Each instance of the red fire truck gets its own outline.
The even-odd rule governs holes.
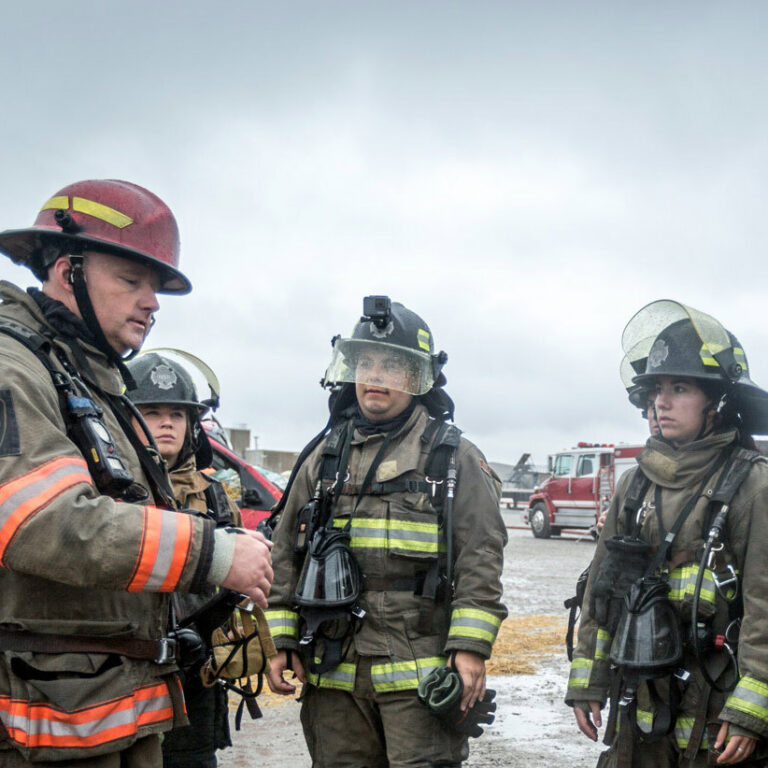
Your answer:
[[[549,457],[549,468],[551,475],[544,483],[536,487],[528,502],[528,507],[523,514],[524,523],[529,524],[535,538],[545,538],[560,534],[564,528],[593,530],[600,513],[609,506],[616,482],[622,473],[634,466],[636,457],[642,449],[642,445],[618,444],[595,444],[580,442],[575,448],[563,451]]]

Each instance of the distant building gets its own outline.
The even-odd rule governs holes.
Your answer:
[[[515,465],[497,462],[490,462],[490,465],[497,474],[502,482],[502,503],[508,506],[518,506],[526,503],[534,488],[544,479],[550,475],[547,468],[536,465],[530,462],[530,454],[524,453]]]

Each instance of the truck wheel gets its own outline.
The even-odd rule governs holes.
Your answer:
[[[547,509],[543,503],[538,502],[533,505],[529,518],[531,529],[535,538],[549,538],[551,534],[550,525]]]

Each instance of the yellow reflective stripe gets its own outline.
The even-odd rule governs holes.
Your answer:
[[[350,545],[354,548],[374,548],[402,550],[426,553],[436,553],[445,550],[445,545],[439,542],[439,528],[437,522],[419,522],[403,520],[390,520],[375,518],[352,518]],[[333,520],[334,528],[343,528],[349,521],[344,518]],[[403,536],[404,532],[413,536]]]
[[[680,716],[676,721],[674,731],[674,736],[679,749],[684,750],[688,747],[692,731],[697,718]],[[698,749],[708,749],[708,735],[706,727],[703,731],[702,739]]]
[[[317,687],[324,688],[348,691],[352,691],[354,688],[356,669],[355,663],[347,663],[343,662],[327,672],[321,674],[311,673],[308,669],[306,673],[307,682]],[[322,660],[318,657],[315,657],[314,662],[318,665]]]
[[[452,613],[452,618],[468,618],[481,620],[492,625],[497,628],[501,626],[501,619],[489,612],[480,609],[466,608],[457,608]]]
[[[298,613],[286,610],[268,609],[265,613],[271,634],[274,636],[281,636],[298,637]]]
[[[595,660],[607,660],[609,656],[612,639],[611,635],[604,628],[599,628],[597,634],[595,650],[594,656]]]
[[[133,223],[133,219],[125,214],[101,203],[78,197],[73,197],[72,202],[72,210],[86,214],[106,222],[118,228],[124,228]]]
[[[578,657],[573,659],[570,670],[568,685],[569,688],[588,688],[589,682],[593,666],[593,660],[584,658]]]
[[[669,575],[670,588],[669,599],[674,602],[681,602],[687,597],[692,598],[694,593],[700,565],[690,564],[676,567]],[[716,595],[713,576],[711,569],[705,568],[700,595],[700,600],[714,605]]]
[[[768,723],[768,685],[750,676],[743,676],[726,702],[726,707],[745,713]]]
[[[430,351],[430,347],[429,343],[430,339],[430,333],[424,329],[418,329],[417,334],[417,340],[420,348],[428,352]]]
[[[40,211],[54,209],[69,209],[69,200],[68,196],[54,196],[44,203]]]
[[[448,637],[463,637],[483,640],[492,644],[495,640],[501,620],[493,614],[479,609],[467,608],[453,609]]]
[[[414,689],[418,687],[419,680],[436,667],[445,665],[445,657],[438,656],[419,658],[415,660],[399,662],[390,662],[371,665],[371,678],[374,688],[378,692],[387,692]]]

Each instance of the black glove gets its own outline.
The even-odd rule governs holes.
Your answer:
[[[486,689],[484,697],[465,713],[461,709],[461,700],[463,692],[463,683],[458,672],[446,667],[437,667],[420,681],[418,688],[419,698],[434,714],[448,724],[453,731],[475,738],[484,733],[481,724],[486,725],[493,723],[495,718],[496,704],[493,700],[496,694],[495,690]]]

